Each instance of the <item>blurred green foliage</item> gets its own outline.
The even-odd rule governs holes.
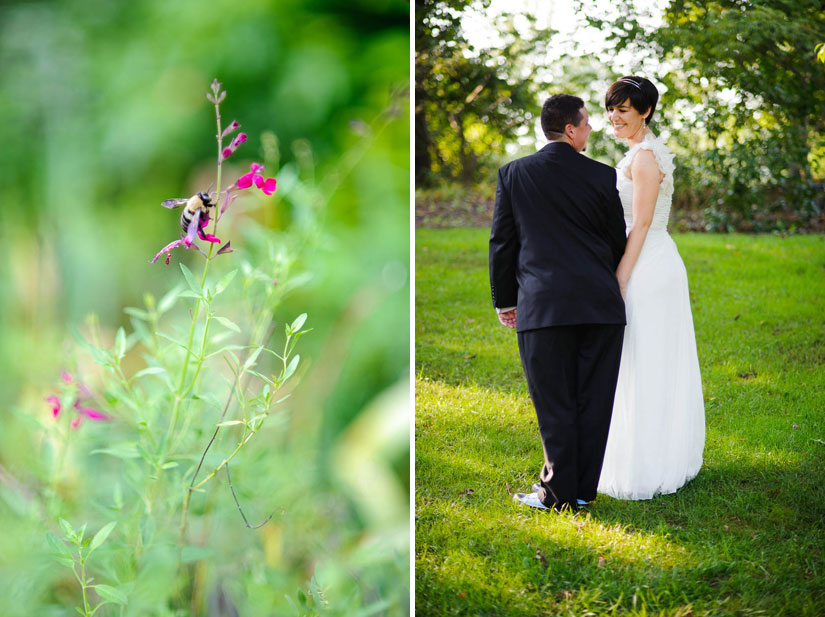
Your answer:
[[[230,181],[247,172],[252,161],[263,162],[279,182],[274,198],[250,197],[235,202],[229,228],[222,230],[237,252],[220,259],[259,263],[275,252],[286,257],[301,285],[284,296],[282,319],[309,312],[313,331],[301,341],[301,355],[307,366],[289,402],[290,418],[269,447],[257,446],[233,477],[255,516],[271,502],[283,504],[275,521],[258,532],[246,531],[223,485],[217,490],[215,545],[198,572],[206,590],[219,580],[245,614],[270,614],[279,605],[303,614],[348,614],[359,606],[379,607],[376,614],[405,614],[408,594],[409,427],[397,417],[408,418],[409,322],[409,4],[401,0],[199,2],[56,0],[49,2],[13,2],[0,5],[0,239],[6,256],[0,275],[0,417],[0,520],[7,532],[0,544],[0,595],[15,599],[8,615],[69,614],[75,581],[49,558],[37,504],[43,481],[38,460],[49,455],[31,417],[49,413],[44,398],[74,352],[66,329],[96,312],[104,339],[129,322],[121,308],[142,305],[145,293],[159,297],[180,279],[178,267],[147,263],[161,247],[179,235],[178,213],[159,207],[162,200],[205,190],[214,177],[214,111],[203,95],[215,76],[229,93],[222,107],[225,123],[237,118],[250,139],[223,167]],[[89,519],[99,527],[100,506],[83,503],[84,495],[68,489],[62,496],[77,525]],[[197,264],[195,252],[177,251],[172,259]],[[369,476],[388,491],[379,495],[363,484]],[[77,473],[95,473],[92,461],[79,461]],[[144,592],[165,582],[161,567]],[[100,486],[111,486],[114,474],[101,471]],[[352,592],[352,576],[358,577],[360,593]]]
[[[674,0],[667,5],[661,25],[650,26],[644,9],[624,0],[613,5],[609,13],[599,15],[580,1],[579,6],[590,14],[590,23],[602,30],[615,52],[630,51],[640,66],[647,60],[675,68],[648,76],[666,86],[661,108],[674,130],[671,141],[683,151],[676,195],[681,195],[681,207],[701,203],[710,230],[768,231],[802,227],[822,229],[825,171],[825,72],[816,60],[815,48],[825,35],[825,10],[819,1],[753,0],[730,2],[726,0]]]
[[[583,97],[592,116],[603,108],[603,96],[609,84],[623,74],[642,74],[658,85],[661,97],[654,120],[653,130],[663,135],[678,157],[674,212],[703,220],[706,230],[780,231],[825,230],[825,70],[817,60],[825,34],[825,10],[818,0],[673,0],[656,6],[631,0],[602,3],[576,0],[575,15],[586,20],[572,35],[534,31],[529,14],[550,9],[535,8],[522,15],[524,37],[514,37],[507,20],[495,24],[486,0],[421,0],[416,5],[416,180],[419,187],[460,180],[464,184],[483,183],[493,177],[491,170],[502,161],[528,152],[513,150],[517,138],[537,129],[539,95],[568,91]],[[468,42],[461,22],[472,14],[474,26],[486,19],[504,41],[495,49],[474,49]],[[614,165],[625,148],[602,130],[591,134],[587,154]]]
[[[439,180],[456,180],[468,185],[487,175],[496,156],[504,153],[505,146],[538,117],[541,106],[536,102],[535,66],[530,66],[531,56],[548,42],[550,33],[538,31],[529,15],[522,15],[532,27],[516,30],[511,16],[504,16],[496,26],[502,41],[494,48],[479,48],[468,41],[460,23],[468,10],[483,10],[489,7],[491,0],[415,0],[415,177],[417,186],[432,186]]]

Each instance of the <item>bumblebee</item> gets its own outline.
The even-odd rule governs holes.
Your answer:
[[[212,197],[209,193],[199,192],[188,198],[180,198],[168,199],[162,202],[162,206],[171,209],[175,209],[184,206],[180,219],[181,228],[185,234],[189,234],[190,226],[194,223],[196,232],[203,228],[210,219],[215,205],[212,201]]]

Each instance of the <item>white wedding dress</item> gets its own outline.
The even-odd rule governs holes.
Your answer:
[[[652,151],[664,177],[661,183],[651,226],[626,288],[626,326],[616,393],[604,462],[597,492],[621,499],[649,499],[658,494],[672,493],[696,476],[701,468],[705,436],[704,404],[686,271],[676,247],[667,230],[673,192],[673,155],[661,139],[649,133],[642,142],[632,147],[617,166],[617,184],[628,230],[632,222],[632,182],[624,173],[640,148]]]

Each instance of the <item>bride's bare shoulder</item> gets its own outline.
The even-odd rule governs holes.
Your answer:
[[[660,182],[664,179],[665,175],[661,169],[657,160],[652,150],[648,149],[640,148],[635,154],[628,169],[629,173],[627,175],[631,178],[643,179],[651,178],[656,179]]]

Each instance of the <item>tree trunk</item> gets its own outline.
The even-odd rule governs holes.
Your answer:
[[[423,109],[417,108],[415,114],[415,182],[416,186],[429,186],[432,182],[432,158],[431,154],[432,146],[432,140],[427,122],[427,116]]]

